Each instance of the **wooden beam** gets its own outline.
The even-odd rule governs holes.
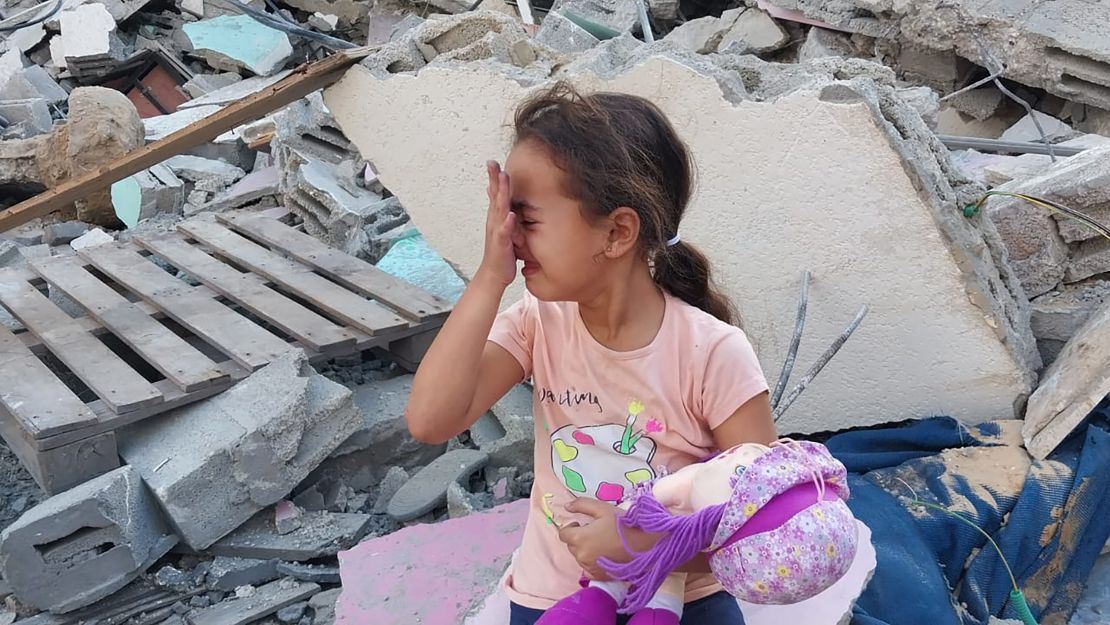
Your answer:
[[[0,213],[0,232],[6,231],[65,207],[89,193],[101,189],[199,145],[210,142],[222,134],[243,124],[260,118],[338,80],[347,69],[370,54],[375,48],[357,48],[339,52],[321,61],[303,65],[283,80],[224,108],[210,116],[128,154],[87,174],[70,180],[16,205]]]

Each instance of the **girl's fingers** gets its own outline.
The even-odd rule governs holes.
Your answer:
[[[487,170],[487,176],[488,180],[487,191],[488,196],[491,203],[496,200],[499,184],[498,178],[499,170],[499,166],[496,161],[491,161],[486,162]]]
[[[501,214],[511,213],[511,189],[509,175],[503,171],[499,173],[499,186],[498,207]]]

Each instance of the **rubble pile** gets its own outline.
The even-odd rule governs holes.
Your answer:
[[[820,271],[807,332],[832,340],[862,303],[871,307],[870,324],[796,405],[782,430],[804,435],[943,413],[967,423],[1025,416],[1028,451],[1044,458],[1110,388],[1105,366],[1110,324],[1110,240],[1076,220],[1013,195],[1038,196],[1110,224],[1110,38],[1102,4],[1047,3],[1020,14],[997,7],[775,0],[730,3],[648,0],[645,22],[633,1],[290,0],[238,2],[216,0],[0,0],[0,209],[11,207],[150,147],[171,144],[251,98],[277,91],[331,52],[368,45],[364,59],[335,82],[173,154],[135,174],[110,179],[61,209],[0,234],[0,269],[26,269],[29,261],[175,229],[182,219],[236,212],[264,214],[453,301],[481,258],[485,181],[472,166],[508,151],[510,110],[525,95],[557,80],[647,96],[664,110],[693,149],[703,181],[682,234],[708,252],[726,290],[737,299],[766,371],[778,371],[786,354],[800,273]],[[462,517],[529,496],[536,431],[530,386],[518,386],[464,434],[442,446],[417,443],[403,419],[412,369],[369,351],[315,365],[294,355],[260,368],[226,392],[121,429],[113,449],[126,465],[50,498],[30,492],[10,453],[0,453],[0,475],[14,475],[10,493],[0,488],[0,622],[59,625],[82,622],[328,624],[339,593],[338,552],[405,527]],[[0,306],[0,323],[16,332],[23,327]],[[988,190],[1000,192],[971,211]]]

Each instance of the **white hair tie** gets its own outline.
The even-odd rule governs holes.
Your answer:
[[[666,242],[666,247],[671,247],[675,245],[681,241],[680,233],[676,232],[675,236],[670,239]]]

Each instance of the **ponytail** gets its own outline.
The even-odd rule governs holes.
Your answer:
[[[722,293],[711,278],[709,260],[696,248],[680,240],[673,245],[663,247],[656,256],[654,262],[654,279],[657,284],[670,294],[706,312],[720,320],[733,325],[740,325],[739,315],[730,299]]]

